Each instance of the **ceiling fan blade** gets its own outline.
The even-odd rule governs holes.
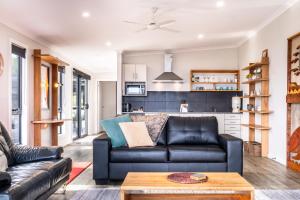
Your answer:
[[[144,28],[137,30],[136,33],[142,32],[147,30],[147,28],[145,26]]]
[[[160,27],[159,29],[163,31],[171,32],[175,33],[179,33],[180,31],[172,29],[171,29],[164,27]]]
[[[122,22],[130,24],[141,25],[145,26],[146,25],[138,22],[128,21],[124,20],[126,21],[122,21]]]
[[[168,20],[166,21],[160,22],[157,24],[161,27],[169,25],[176,22],[176,20]]]

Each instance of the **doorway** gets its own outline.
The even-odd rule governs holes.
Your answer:
[[[72,112],[73,124],[73,139],[76,139],[81,138],[87,135],[88,135],[88,112],[89,108],[88,99],[88,78],[87,78],[76,73],[74,73],[73,76],[73,108]]]
[[[109,81],[102,81],[104,82],[99,82],[99,90],[100,96],[99,100],[100,108],[100,112],[99,116],[100,120],[112,118],[116,116],[117,114],[117,82]],[[100,126],[100,131],[102,131],[102,130]]]

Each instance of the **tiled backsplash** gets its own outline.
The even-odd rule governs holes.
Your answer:
[[[243,92],[184,92],[162,91],[148,91],[148,96],[133,97],[123,96],[123,103],[130,103],[132,109],[137,109],[143,107],[145,112],[179,112],[181,100],[186,100],[189,105],[189,112],[210,112],[214,111],[219,112],[232,112],[232,105],[231,101],[233,96],[241,96]]]

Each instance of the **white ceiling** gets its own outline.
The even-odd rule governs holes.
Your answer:
[[[110,71],[110,61],[115,58],[115,50],[122,51],[181,49],[194,49],[232,47],[240,44],[252,33],[260,28],[288,7],[294,0],[224,0],[225,4],[223,8],[215,7],[217,0],[23,0],[0,0],[0,21],[5,24],[34,39],[48,45],[79,65],[95,72]],[[151,16],[151,7],[158,7],[159,21],[174,19],[177,22],[167,27],[180,30],[180,33],[172,33],[159,31],[135,32],[141,27],[121,22],[125,20],[135,21],[145,23],[149,21]],[[81,14],[85,11],[91,12],[90,18],[82,18]],[[205,34],[202,40],[197,39],[197,34]],[[112,44],[109,48],[104,44],[110,40]]]

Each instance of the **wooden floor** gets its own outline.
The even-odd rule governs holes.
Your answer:
[[[300,173],[298,173],[288,169],[284,166],[270,159],[257,157],[252,157],[245,155],[244,158],[244,177],[257,189],[300,189]],[[72,183],[67,186],[67,190],[66,194],[61,194],[60,190],[49,198],[52,200],[70,199],[74,194],[78,190],[83,189],[103,187],[118,187],[119,185],[117,182],[112,185],[102,186],[96,186],[92,178],[92,172],[93,166],[91,166],[75,179]],[[92,141],[95,136],[87,136],[86,138],[80,139],[76,141],[72,144],[64,148],[64,157],[71,157],[74,162],[84,162],[88,161],[92,162]]]

